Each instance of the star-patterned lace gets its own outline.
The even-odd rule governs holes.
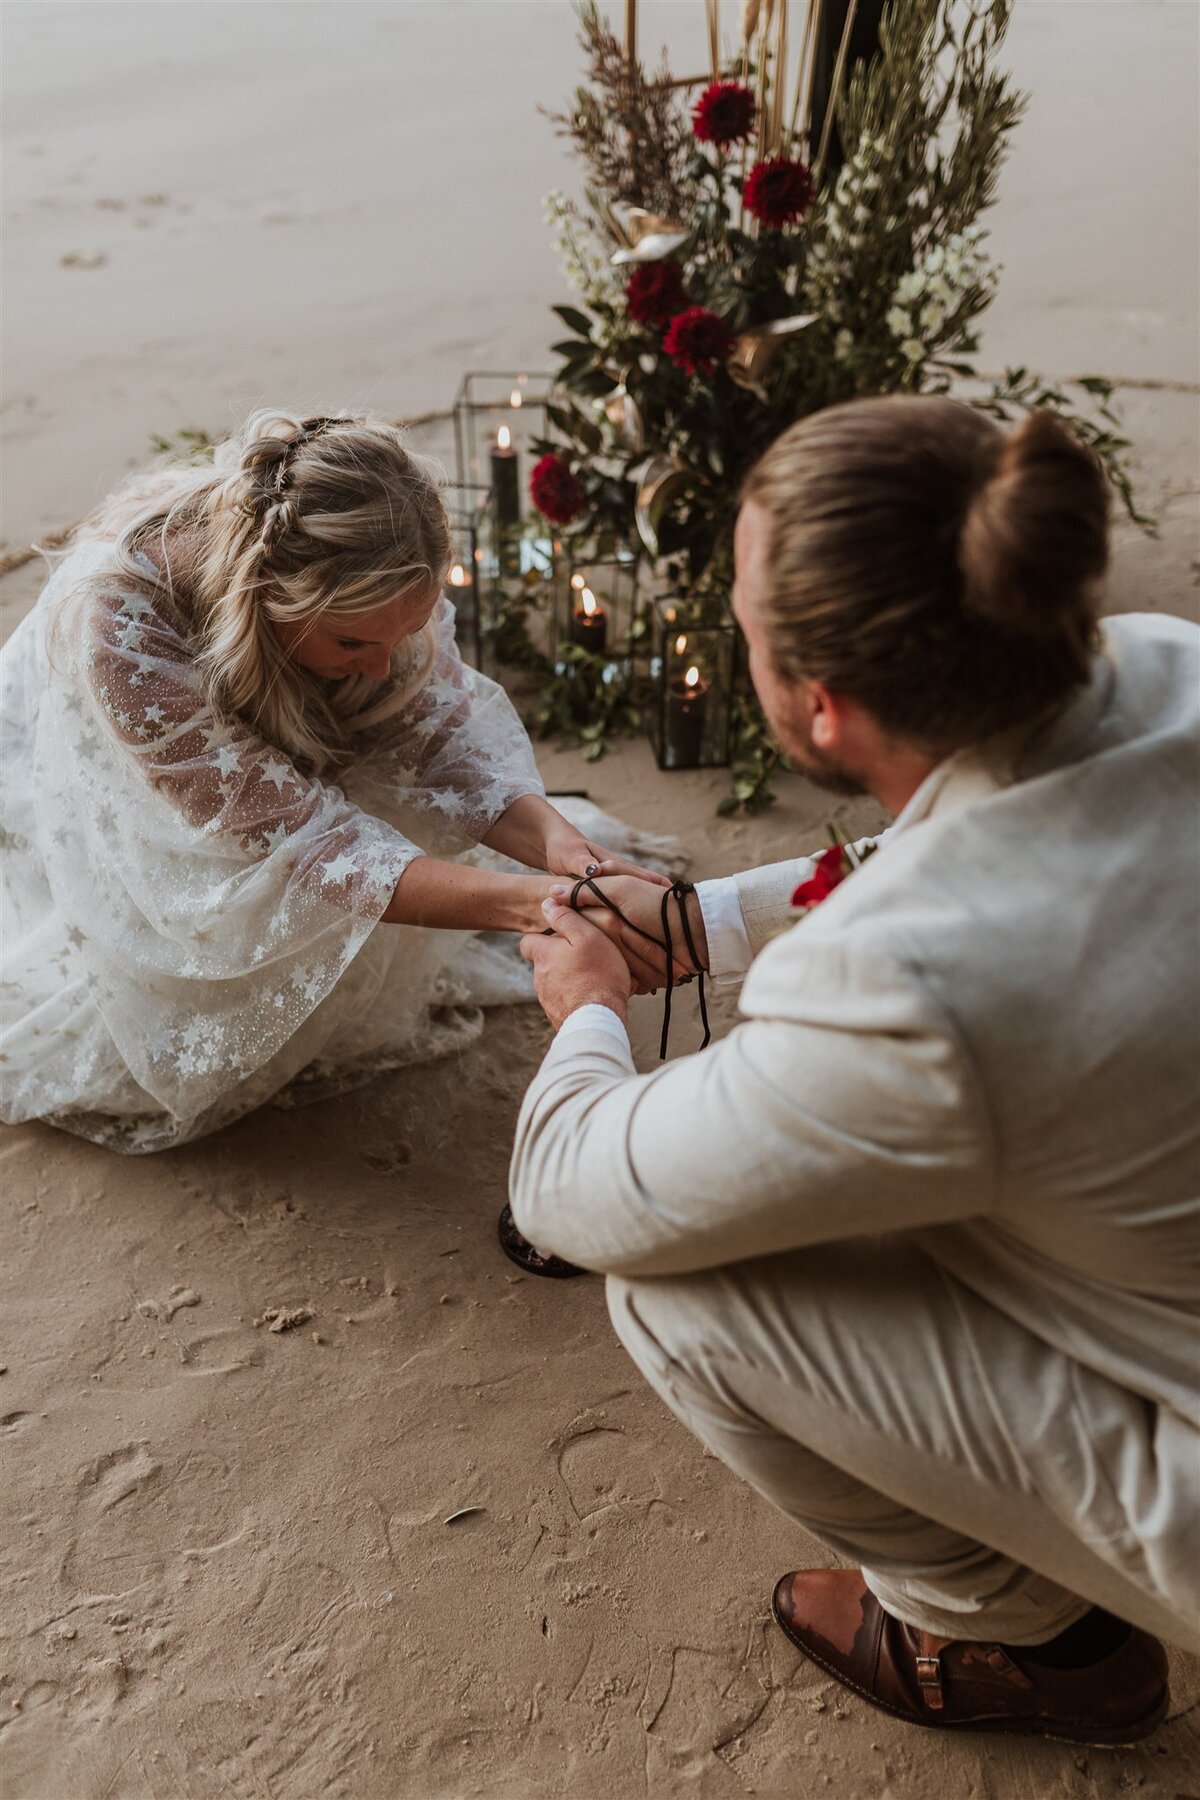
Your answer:
[[[446,969],[463,947],[456,934],[376,926],[403,871],[417,855],[462,856],[520,795],[543,792],[526,733],[502,689],[462,664],[448,601],[437,610],[437,654],[428,683],[403,711],[376,729],[334,783],[309,777],[238,718],[219,716],[210,706],[185,628],[164,598],[112,573],[110,546],[87,540],[67,556],[1,655],[5,941],[2,1044],[5,1118],[45,1117],[119,1149],[156,1149],[201,1134],[258,1105],[311,1065],[360,1072],[380,1060],[393,1064],[446,1048],[479,1022],[431,1012],[468,998]]]

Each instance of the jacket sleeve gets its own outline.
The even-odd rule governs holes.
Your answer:
[[[909,973],[880,959],[800,950],[788,936],[755,965],[756,1011],[710,1051],[678,1060],[649,1075],[633,1075],[621,1046],[604,1034],[581,1031],[553,1044],[521,1110],[511,1171],[512,1205],[520,1229],[536,1243],[587,1267],[627,1275],[674,1274],[846,1237],[926,1226],[978,1215],[991,1205],[994,1158],[987,1116],[956,1033]],[[774,989],[792,996],[786,1009],[761,1000]]]
[[[797,886],[812,876],[815,866],[814,856],[810,855],[761,866],[732,876],[736,886],[752,957],[757,956],[772,938],[795,921],[790,901]],[[883,844],[889,834],[886,830],[877,837],[860,839],[853,848],[861,855]]]

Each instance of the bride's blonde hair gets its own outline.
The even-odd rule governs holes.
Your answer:
[[[188,615],[199,642],[199,659],[211,700],[219,709],[236,713],[310,772],[327,770],[351,753],[353,739],[402,709],[428,678],[435,649],[432,623],[403,641],[394,654],[391,675],[383,684],[357,675],[333,685],[320,682],[286,656],[272,625],[284,621],[311,627],[324,617],[340,620],[408,595],[423,596],[441,589],[451,562],[450,532],[435,466],[406,449],[399,429],[372,415],[301,418],[278,410],[259,410],[198,465],[161,468],[135,476],[87,521],[90,533],[115,537],[115,566],[126,580],[147,585],[146,555],[155,550],[161,586]]]

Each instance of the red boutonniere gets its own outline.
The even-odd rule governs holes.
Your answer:
[[[794,890],[791,903],[794,909],[806,913],[827,898],[876,848],[873,843],[860,852],[847,842],[836,827],[830,826],[827,831],[834,842],[817,857],[814,873]]]

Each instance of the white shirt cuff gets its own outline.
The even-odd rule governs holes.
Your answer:
[[[696,893],[704,922],[708,948],[709,974],[716,985],[742,980],[752,961],[752,949],[744,918],[736,881],[730,877],[702,881],[696,884]]]
[[[613,1010],[601,1003],[588,1003],[578,1008],[565,1019],[557,1034],[558,1040],[583,1030],[598,1029],[606,1032],[618,1040],[628,1052],[630,1044],[626,1026]]]

